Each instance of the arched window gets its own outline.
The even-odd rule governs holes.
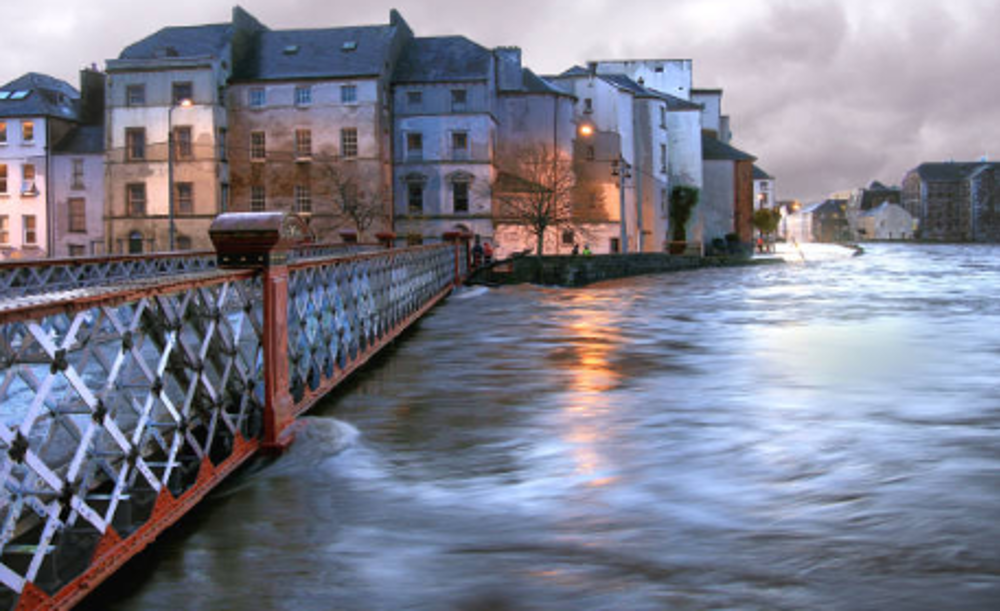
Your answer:
[[[143,243],[144,241],[142,233],[138,231],[134,231],[129,234],[128,249],[129,254],[142,254],[143,250]]]

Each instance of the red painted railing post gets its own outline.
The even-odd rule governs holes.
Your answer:
[[[292,437],[286,427],[294,420],[295,407],[289,386],[288,330],[289,274],[287,263],[289,249],[302,242],[308,234],[308,227],[299,217],[280,212],[232,213],[219,215],[210,228],[210,236],[215,246],[219,268],[252,268],[260,270],[262,277],[263,324],[262,344],[264,369],[264,437],[262,448],[267,451],[280,452],[291,443]]]

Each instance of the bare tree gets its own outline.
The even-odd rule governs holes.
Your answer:
[[[378,169],[366,164],[338,159],[331,159],[318,165],[328,186],[331,198],[343,219],[357,231],[359,240],[365,232],[378,222],[387,220],[388,216],[387,206],[385,202],[385,191]]]
[[[577,235],[587,235],[586,223],[599,219],[603,211],[603,197],[600,192],[577,183],[572,158],[551,147],[538,144],[515,149],[500,155],[498,176],[493,186],[497,204],[494,213],[496,223],[522,226],[535,238],[537,256],[543,255],[546,233],[551,229],[557,232],[572,231]]]

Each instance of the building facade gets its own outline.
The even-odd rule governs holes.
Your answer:
[[[1000,164],[985,162],[947,162],[943,163],[925,163],[910,171],[903,177],[901,198],[903,207],[916,219],[918,224],[917,237],[924,240],[954,242],[1000,242]]]

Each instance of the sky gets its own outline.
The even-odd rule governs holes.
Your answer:
[[[1000,157],[1000,50],[1000,0],[472,0],[240,0],[239,4],[272,29],[325,27],[388,23],[390,8],[398,9],[418,36],[462,34],[485,46],[520,46],[525,64],[540,74],[558,73],[575,64],[598,59],[693,59],[696,88],[724,88],[723,112],[732,117],[733,145],[757,156],[759,166],[777,178],[778,199],[819,200],[832,193],[864,186],[875,180],[897,185],[906,171],[925,161],[972,160]],[[32,0],[0,0],[26,5],[0,39],[0,84],[31,71],[46,73],[78,86],[78,69],[116,57],[124,47],[166,26],[227,22],[230,17],[233,0]]]

